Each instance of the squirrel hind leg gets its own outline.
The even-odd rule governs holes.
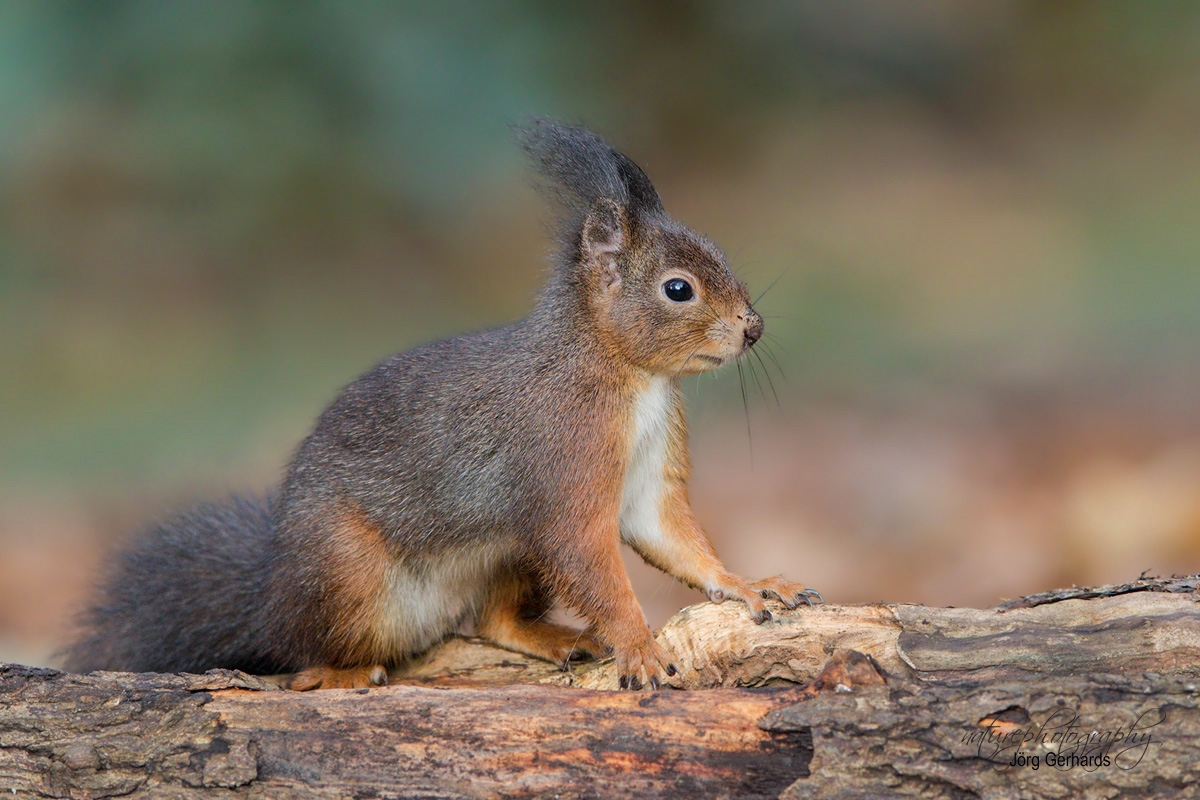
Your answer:
[[[570,661],[601,658],[607,655],[611,649],[588,631],[562,625],[540,621],[522,621],[498,636],[481,630],[482,635],[501,647],[548,661],[565,668]]]
[[[550,605],[528,576],[520,572],[502,576],[494,585],[479,616],[478,631],[482,637],[501,647],[548,661],[564,667],[569,661],[585,658],[600,658],[608,654],[610,648],[589,632],[544,621],[540,618],[549,610]]]
[[[298,673],[287,683],[287,688],[296,691],[308,691],[318,689],[358,689],[387,685],[387,672],[382,664],[363,667],[339,668],[327,665],[309,668]]]

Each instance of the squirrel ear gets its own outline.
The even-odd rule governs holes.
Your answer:
[[[614,200],[602,198],[594,203],[582,225],[579,244],[581,260],[585,270],[591,273],[598,282],[600,290],[606,295],[621,287],[621,277],[615,255],[622,250],[626,240],[623,210]]]
[[[607,198],[601,198],[595,202],[585,218],[580,235],[580,251],[584,259],[591,260],[614,254],[622,250],[626,239],[622,209],[616,202]]]

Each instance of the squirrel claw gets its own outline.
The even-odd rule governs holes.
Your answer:
[[[639,690],[643,688],[659,689],[663,682],[661,675],[665,672],[668,676],[677,674],[676,668],[669,661],[665,650],[648,636],[645,644],[628,648],[616,648],[616,665],[618,676],[618,685],[620,689]]]
[[[824,604],[823,596],[816,590],[807,588],[796,595],[796,600],[801,601],[812,607],[816,604]]]

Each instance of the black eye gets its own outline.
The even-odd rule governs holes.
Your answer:
[[[690,300],[694,295],[694,291],[691,285],[687,281],[678,278],[674,278],[667,281],[663,284],[663,291],[667,298],[673,302],[680,303]]]

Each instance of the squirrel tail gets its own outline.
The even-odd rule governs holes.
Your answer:
[[[270,624],[271,608],[266,600],[275,523],[275,503],[270,499],[235,498],[226,502],[205,504],[175,516],[153,528],[117,556],[101,584],[98,600],[80,616],[82,635],[63,652],[66,669],[77,673],[97,670],[173,672],[199,672],[219,667],[263,674],[286,671],[291,666],[278,656],[278,628]]]

